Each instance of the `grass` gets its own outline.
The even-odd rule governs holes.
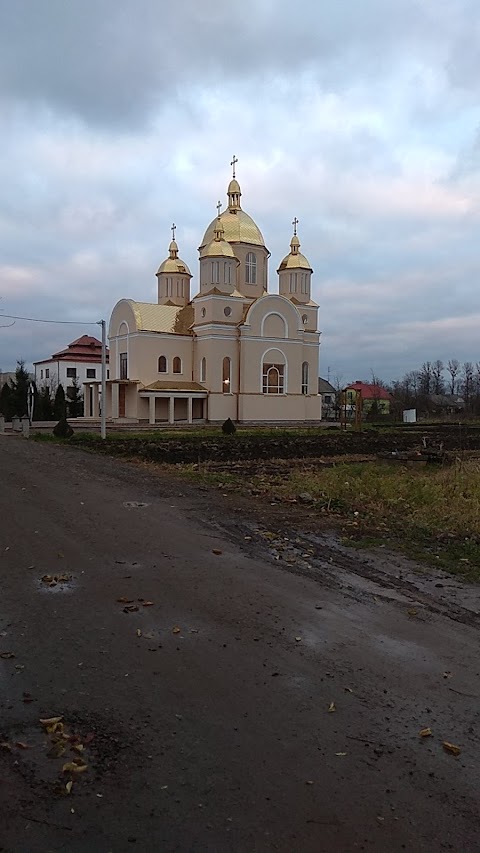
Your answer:
[[[225,489],[251,492],[267,501],[288,502],[298,499],[299,494],[308,492],[315,501],[308,510],[340,527],[346,543],[356,547],[372,547],[383,543],[408,555],[473,580],[480,580],[480,465],[478,461],[459,461],[449,466],[408,467],[379,463],[338,463],[333,467],[322,467],[311,460],[307,462],[277,463],[278,471],[263,470],[260,462],[258,473],[246,476],[240,472],[217,472],[206,462],[198,472],[197,466],[185,466],[184,476],[202,480],[205,485],[222,485]]]

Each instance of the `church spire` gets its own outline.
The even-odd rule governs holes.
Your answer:
[[[175,240],[175,232],[177,227],[174,222],[171,227],[172,235],[172,239],[169,246],[169,255],[170,259],[175,260],[178,258],[178,246]]]
[[[297,233],[297,227],[299,220],[295,216],[292,224],[294,228],[293,236],[290,243],[291,253],[293,255],[299,255],[300,243]]]
[[[235,213],[241,209],[240,199],[241,197],[241,191],[240,186],[235,176],[236,172],[236,165],[238,162],[238,158],[234,155],[231,162],[232,170],[232,179],[229,184],[228,189],[228,205],[229,211]]]

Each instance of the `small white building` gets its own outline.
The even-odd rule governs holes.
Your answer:
[[[35,383],[38,388],[48,385],[54,393],[60,383],[64,388],[67,399],[75,379],[83,392],[84,383],[99,381],[101,377],[101,366],[102,346],[101,341],[92,336],[84,335],[68,345],[65,349],[53,354],[50,358],[34,363]]]

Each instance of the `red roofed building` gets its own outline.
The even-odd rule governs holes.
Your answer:
[[[102,344],[97,338],[88,335],[84,335],[71,343],[64,349],[54,354],[48,359],[40,361],[34,363],[35,381],[37,387],[48,384],[54,391],[59,384],[63,386],[68,397],[68,389],[71,388],[75,379],[83,391],[83,382],[101,380],[101,366]],[[108,362],[108,349],[107,351],[107,364]]]
[[[390,411],[390,406],[392,398],[389,392],[384,388],[377,384],[370,384],[357,380],[343,389],[342,394],[343,401],[351,411],[355,407],[357,400],[357,395],[360,394],[363,414],[367,414],[374,404],[376,404],[378,414],[388,414]]]

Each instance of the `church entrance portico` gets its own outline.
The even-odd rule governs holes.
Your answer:
[[[150,424],[162,423],[174,424],[180,422],[191,424],[196,421],[205,421],[207,417],[207,392],[194,393],[180,392],[175,393],[169,392],[139,392],[139,398],[148,401],[148,420]]]

